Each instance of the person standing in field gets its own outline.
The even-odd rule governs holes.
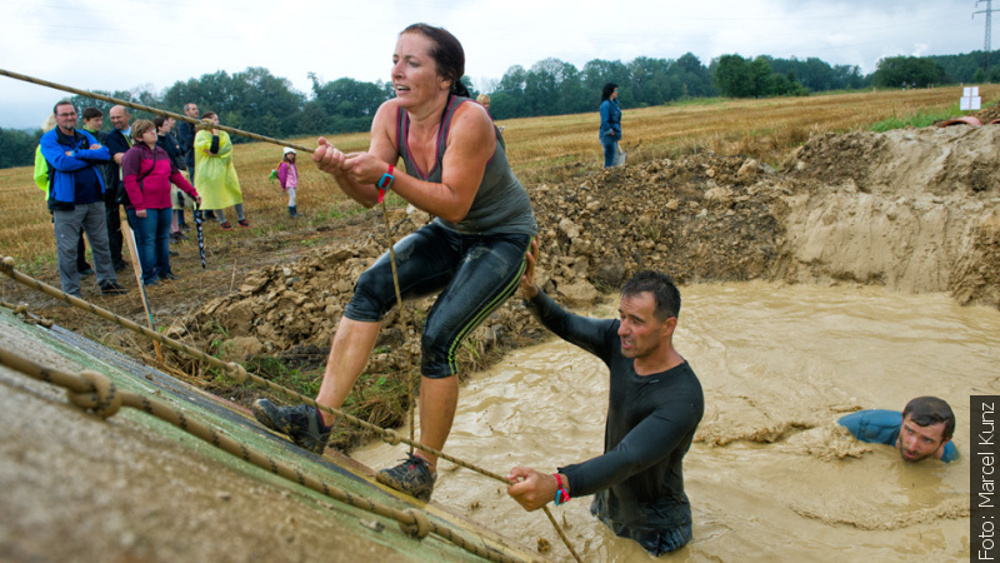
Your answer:
[[[368,152],[345,154],[321,137],[312,158],[320,170],[330,174],[343,192],[366,207],[375,206],[386,189],[437,219],[397,242],[393,248],[401,295],[405,299],[440,293],[424,321],[421,343],[420,444],[440,451],[450,432],[458,400],[457,350],[464,339],[515,292],[525,267],[525,254],[537,230],[529,196],[511,170],[487,111],[471,99],[461,80],[465,66],[464,49],[447,29],[416,23],[400,33],[392,57],[391,77],[396,96],[381,105],[373,121]],[[341,408],[372,353],[385,315],[397,304],[390,254],[386,252],[360,276],[335,334],[316,403]],[[308,404],[282,408],[262,398],[252,405],[256,418],[268,428],[288,435],[293,442],[316,453],[323,453],[335,418]],[[420,450],[392,468],[381,470],[376,477],[382,483],[420,499],[429,500],[436,480],[437,456]],[[406,172],[394,167],[402,158]]]
[[[35,183],[45,194],[46,199],[48,199],[50,178],[48,165],[41,151],[40,143],[36,148],[35,156],[34,179]],[[81,226],[77,254],[77,269],[82,279],[94,274],[94,271],[86,260],[86,247],[84,237],[84,231]],[[41,129],[42,134],[49,132],[56,127],[56,121],[55,114],[50,114]],[[85,130],[93,135],[92,131],[85,126]],[[97,126],[98,131],[101,125],[99,120]],[[84,110],[84,117],[88,111]],[[85,116],[84,121],[85,125],[87,121]]]
[[[186,166],[189,182],[194,183],[195,177],[193,144],[196,133],[196,125],[183,120],[177,127],[177,140],[181,149]],[[196,103],[186,103],[183,109],[185,115],[195,120],[199,119],[199,109]]]
[[[277,176],[280,184],[283,191],[288,194],[288,209],[290,218],[296,218],[301,215],[297,213],[296,198],[296,193],[298,185],[298,170],[296,164],[296,151],[290,147],[285,147],[283,153],[283,160],[279,165],[277,171]]]
[[[107,162],[110,158],[109,150],[88,133],[76,130],[77,113],[71,102],[61,101],[54,106],[57,127],[40,137],[41,152],[48,166],[49,180],[48,206],[53,215],[61,286],[64,293],[81,298],[77,262],[77,251],[81,227],[85,230],[91,246],[100,290],[104,295],[118,295],[127,293],[127,289],[118,284],[109,248],[104,199],[105,187],[103,178],[93,164],[100,162]]]
[[[175,163],[164,149],[157,144],[158,138],[157,129],[153,122],[141,118],[132,125],[132,133],[135,144],[125,155],[121,163],[124,179],[124,188],[128,193],[131,206],[127,211],[129,222],[135,229],[137,238],[137,251],[142,268],[143,286],[158,285],[160,281],[174,280],[178,277],[172,272],[169,260],[169,247],[172,212],[171,197],[171,183],[176,185],[198,201],[198,194],[177,168]]]
[[[618,144],[622,137],[621,124],[622,113],[618,104],[618,86],[610,82],[603,87],[600,109],[600,116],[601,120],[599,136],[603,148],[605,160],[604,168],[608,168],[614,166],[619,151]]]
[[[232,156],[233,145],[228,134],[210,125],[199,124],[194,143],[196,176],[195,186],[202,199],[202,207],[208,210],[213,210],[222,230],[232,230],[232,225],[225,219],[224,208],[233,206],[237,214],[238,224],[245,228],[250,226],[244,215],[242,192]],[[214,112],[206,112],[203,116],[203,120],[208,120],[216,126],[220,123],[218,117]]]
[[[172,133],[175,120],[169,117],[157,116],[153,120],[158,136],[157,145],[165,150],[172,163],[182,174],[186,169],[186,163],[179,143]],[[173,211],[171,221],[170,237],[172,242],[177,242],[185,238],[182,232],[183,214],[185,207],[192,207],[191,200],[184,191],[178,188],[176,184],[171,184],[171,205]]]
[[[120,207],[129,208],[127,200],[122,196],[124,189],[120,169],[121,160],[132,145],[130,117],[129,111],[123,105],[115,105],[109,111],[109,115],[114,128],[105,136],[105,142],[111,154],[111,159],[109,163],[108,184],[105,199],[107,218],[108,235],[111,255],[114,262],[116,271],[120,271],[127,266],[122,257],[122,251],[124,242],[120,219]]]

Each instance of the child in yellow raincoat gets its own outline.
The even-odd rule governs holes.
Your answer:
[[[226,220],[223,209],[232,206],[237,214],[238,224],[242,227],[250,227],[249,223],[245,218],[239,181],[232,159],[233,146],[228,134],[205,124],[200,124],[194,140],[195,164],[195,188],[202,198],[202,208],[206,210],[214,210],[222,230],[232,230],[232,225]],[[213,112],[207,112],[201,118],[219,125],[218,116]]]

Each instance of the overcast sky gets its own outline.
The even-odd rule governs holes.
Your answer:
[[[396,34],[408,24],[420,21],[448,28],[464,44],[467,72],[478,89],[498,79],[513,65],[531,66],[544,58],[555,57],[578,67],[593,59],[629,61],[639,56],[673,59],[692,51],[704,64],[721,55],[819,58],[831,64],[857,65],[867,75],[884,56],[957,54],[984,49],[986,15],[973,13],[987,8],[986,0],[744,0],[740,1],[606,0],[502,0],[369,0],[357,2],[284,0],[0,0],[0,68],[81,89],[109,91],[145,87],[161,92],[176,82],[222,70],[232,73],[257,65],[291,81],[297,90],[310,93],[309,72],[315,72],[324,82],[347,76],[362,81],[388,80]],[[0,76],[0,128],[37,128],[64,93]]]

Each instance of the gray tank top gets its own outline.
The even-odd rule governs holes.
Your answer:
[[[462,233],[491,235],[505,233],[536,235],[537,228],[529,198],[525,190],[511,170],[503,148],[498,139],[495,152],[487,164],[482,180],[468,214],[460,223],[453,223],[439,217],[434,220],[445,227]],[[440,183],[442,176],[442,163],[451,121],[457,108],[463,103],[473,101],[466,97],[451,96],[443,117],[437,140],[434,168],[428,172],[421,170],[411,158],[407,140],[410,121],[404,109],[398,108],[396,140],[399,152],[408,173],[424,181]]]

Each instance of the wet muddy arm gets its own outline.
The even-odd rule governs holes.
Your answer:
[[[662,409],[658,409],[633,428],[617,446],[605,454],[581,463],[558,468],[559,472],[567,476],[574,497],[589,495],[611,487],[659,463],[666,463],[676,455],[682,456],[689,446],[700,416],[690,407],[690,403],[683,400],[667,402]]]

